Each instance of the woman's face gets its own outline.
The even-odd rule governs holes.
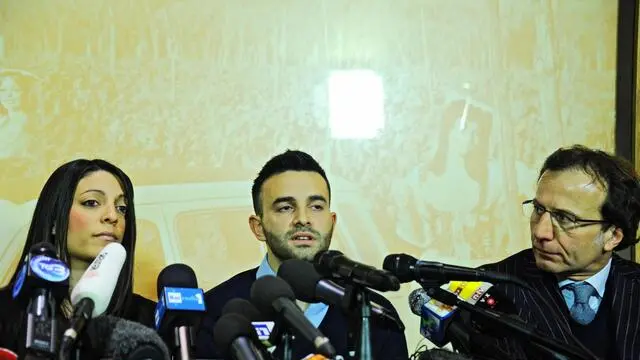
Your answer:
[[[109,172],[100,170],[90,173],[80,180],[76,188],[69,216],[67,243],[69,253],[72,258],[88,261],[92,261],[106,245],[112,242],[122,242],[126,224],[125,217],[127,206],[122,186],[116,177]]]
[[[18,85],[13,77],[9,76],[5,77],[0,77],[0,105],[11,110],[20,108],[21,95],[21,91]]]

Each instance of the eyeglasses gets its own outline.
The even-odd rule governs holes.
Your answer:
[[[530,216],[530,220],[532,221],[538,222],[545,212],[549,213],[552,219],[556,224],[560,228],[564,231],[572,230],[581,227],[597,224],[609,224],[609,222],[602,220],[583,219],[578,217],[575,215],[562,210],[558,210],[552,211],[547,209],[536,201],[534,198],[530,200],[527,200],[522,203],[523,208],[523,212],[525,215]]]

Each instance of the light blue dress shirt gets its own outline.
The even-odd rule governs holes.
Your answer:
[[[604,295],[605,289],[611,266],[611,259],[609,259],[607,265],[594,275],[584,281],[588,283],[595,288],[597,295],[591,296],[589,299],[589,306],[596,312],[597,312]],[[567,279],[558,283],[568,308],[571,309],[574,303],[574,294],[572,290],[568,289],[561,289],[565,286],[574,283],[578,283],[578,281]]]
[[[320,303],[310,303],[306,310],[304,312],[305,316],[317,329],[324,318],[329,308],[328,304]],[[267,255],[265,255],[257,270],[256,278],[258,278],[269,275],[276,276],[276,274],[270,266],[267,259]]]

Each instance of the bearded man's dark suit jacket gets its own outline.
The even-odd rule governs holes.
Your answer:
[[[640,264],[623,259],[614,253],[604,295],[596,317],[602,316],[601,325],[595,331],[583,332],[571,331],[575,335],[583,339],[582,343],[596,353],[606,351],[606,359],[640,359]],[[496,284],[518,308],[520,316],[530,324],[535,324],[540,331],[554,339],[575,344],[565,329],[580,328],[571,318],[568,309],[558,285],[558,281],[553,274],[537,269],[532,249],[527,249],[496,263],[483,266],[486,270],[498,271],[519,277],[534,288],[547,300],[552,309],[543,305],[537,297],[527,290],[512,284]],[[603,334],[593,334],[599,331]]]

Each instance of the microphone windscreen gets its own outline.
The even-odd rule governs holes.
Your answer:
[[[322,270],[330,267],[331,264],[335,258],[340,256],[344,256],[344,254],[337,250],[324,250],[326,251],[321,251],[317,253],[314,257],[313,263],[318,269],[316,269],[322,273],[321,269]]]
[[[223,307],[221,311],[221,315],[232,314],[236,314],[241,315],[250,321],[264,321],[268,320],[261,314],[253,304],[246,300],[241,298],[235,298],[228,301]]]
[[[169,360],[170,356],[169,352],[165,344],[154,330],[138,323],[107,315],[103,315],[91,320],[87,328],[85,337],[89,340],[92,353],[98,355],[102,358],[110,358],[116,360],[140,360],[144,359],[161,360]]]
[[[291,287],[294,292],[296,298],[307,303],[312,303],[317,301],[316,296],[316,287],[318,283],[322,278],[313,265],[308,261],[296,259],[291,259],[283,262],[278,271],[278,276],[286,281]]]
[[[405,283],[410,282],[415,280],[412,270],[416,263],[417,259],[409,255],[405,254],[392,254],[387,256],[386,256],[383,262],[383,269],[388,271],[397,277],[400,282]]]
[[[251,301],[258,309],[262,313],[268,316],[273,316],[275,312],[272,306],[274,301],[280,298],[286,298],[292,301],[295,301],[295,296],[290,286],[283,280],[274,276],[267,275],[257,279],[253,284],[250,290],[250,295]]]
[[[94,303],[92,317],[96,317],[102,315],[106,310],[110,302],[122,268],[126,259],[126,251],[122,245],[118,243],[112,242],[105,246],[83,274],[79,281],[73,289],[70,296],[71,303],[75,306],[79,301],[85,298],[90,298]]]
[[[127,360],[147,359],[160,360],[170,359],[169,352],[165,344],[155,331],[138,323],[122,319],[117,324],[112,334],[109,344],[111,345],[109,349],[112,354],[114,360],[120,359]]]
[[[214,327],[214,343],[217,349],[220,349],[224,354],[228,355],[230,351],[231,343],[239,337],[255,338],[255,331],[250,321],[240,314],[230,313],[221,316],[216,323]]]
[[[427,295],[425,290],[421,288],[412,291],[408,297],[409,306],[412,312],[416,315],[421,316],[422,312],[422,307],[432,299]]]
[[[420,353],[418,360],[473,360],[472,358],[465,355],[459,353],[455,353],[447,350],[441,349],[431,349]]]
[[[162,289],[166,287],[189,288],[198,288],[197,279],[195,272],[192,268],[185,264],[176,263],[169,265],[162,269],[157,279],[157,290],[158,298],[161,298]]]
[[[29,252],[33,255],[42,255],[54,258],[57,258],[56,250],[54,245],[52,243],[44,241],[45,242],[39,242],[31,246]]]

